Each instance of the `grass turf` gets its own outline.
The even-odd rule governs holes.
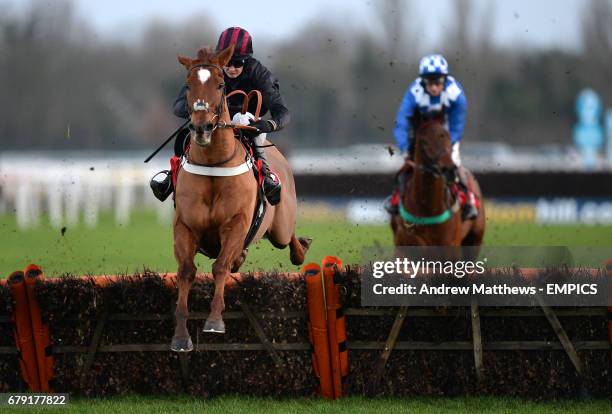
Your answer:
[[[167,397],[123,396],[110,399],[88,399],[76,398],[70,401],[68,405],[63,407],[40,407],[30,408],[29,412],[54,413],[62,413],[66,414],[83,412],[94,413],[163,413],[170,412],[193,413],[247,413],[251,414],[296,413],[377,413],[384,412],[388,414],[413,412],[424,413],[472,413],[476,412],[499,413],[512,413],[516,412],[527,413],[603,413],[612,411],[612,401],[571,401],[537,402],[511,398],[470,397],[454,398],[419,397],[408,399],[399,399],[351,397],[332,402],[314,398],[308,398],[279,400],[263,398],[237,397],[226,397],[204,400],[181,396]],[[14,408],[15,413],[21,409]]]
[[[76,274],[131,273],[146,268],[159,272],[176,271],[172,245],[172,225],[159,223],[153,212],[140,211],[133,214],[129,225],[124,227],[116,226],[111,215],[103,215],[97,228],[89,229],[82,225],[66,228],[64,233],[43,222],[40,227],[24,231],[18,230],[14,216],[8,215],[0,216],[0,277],[6,277],[12,271],[23,268],[29,263],[35,263],[41,266],[48,277],[69,273]],[[297,234],[313,237],[314,241],[306,261],[320,261],[325,255],[335,255],[343,259],[345,263],[360,263],[362,247],[378,245],[390,246],[392,242],[391,231],[388,225],[353,225],[338,219],[299,219]],[[504,224],[489,222],[485,237],[485,244],[494,246],[515,245],[542,246],[564,245],[577,246],[612,246],[612,226],[543,226],[527,223]],[[274,248],[264,239],[251,247],[247,260],[241,270],[277,270],[294,271],[299,268],[290,264],[288,249],[280,250]],[[199,271],[210,271],[211,261],[197,254],[196,261]]]

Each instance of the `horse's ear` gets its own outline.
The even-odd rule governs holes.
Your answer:
[[[234,45],[232,44],[227,48],[218,53],[215,57],[216,57],[220,66],[226,66],[230,60],[234,52]]]
[[[193,60],[190,58],[185,56],[179,55],[178,54],[177,58],[180,63],[187,69],[188,69],[192,66]]]

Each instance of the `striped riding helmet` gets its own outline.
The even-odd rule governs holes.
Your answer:
[[[249,33],[245,29],[238,27],[230,27],[221,33],[216,49],[218,51],[224,50],[231,45],[235,45],[234,53],[234,57],[246,57],[252,55],[253,51],[252,44],[252,39]]]

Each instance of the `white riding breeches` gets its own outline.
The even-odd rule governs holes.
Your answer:
[[[461,160],[460,156],[459,147],[460,143],[458,142],[452,145],[452,152],[451,156],[454,163],[457,167],[461,167]]]

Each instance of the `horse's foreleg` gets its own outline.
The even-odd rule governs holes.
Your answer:
[[[224,291],[226,278],[230,275],[231,270],[235,262],[242,253],[244,240],[248,229],[247,217],[243,214],[238,214],[226,223],[221,226],[219,230],[221,249],[218,257],[212,267],[215,283],[215,290],[213,299],[211,305],[211,312],[205,323],[204,331],[208,332],[225,333],[225,328],[222,318],[222,312],[224,308]]]
[[[193,349],[193,345],[187,329],[188,309],[188,294],[196,275],[196,270],[194,259],[197,244],[196,239],[190,230],[180,223],[176,223],[174,233],[174,252],[178,265],[177,279],[178,289],[178,296],[177,305],[175,311],[176,326],[174,336],[172,340],[171,349],[178,352],[188,352]]]

